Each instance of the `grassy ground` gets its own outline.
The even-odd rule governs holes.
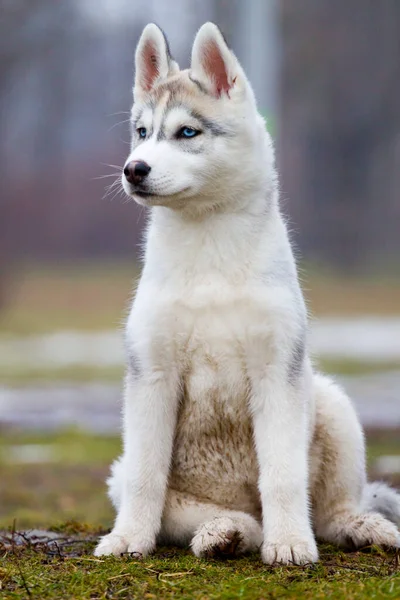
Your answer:
[[[227,561],[197,559],[187,551],[174,548],[159,548],[155,555],[143,560],[136,560],[130,557],[96,559],[91,554],[94,542],[90,541],[70,544],[60,541],[57,545],[39,544],[29,547],[3,546],[3,556],[0,576],[2,597],[6,599],[16,598],[59,599],[159,599],[201,600],[214,599],[228,600],[239,598],[248,600],[301,598],[313,600],[326,598],[352,600],[361,599],[398,599],[400,586],[399,554],[372,549],[366,552],[346,553],[325,545],[320,547],[320,563],[311,567],[268,567],[262,564],[257,554],[244,558]]]

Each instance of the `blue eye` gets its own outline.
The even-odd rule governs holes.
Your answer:
[[[147,131],[145,127],[141,127],[137,129],[137,133],[138,132],[140,138],[145,138],[147,133]]]
[[[197,130],[191,127],[183,127],[179,130],[178,135],[178,137],[188,138],[192,138],[201,133]]]

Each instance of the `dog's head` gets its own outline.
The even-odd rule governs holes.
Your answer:
[[[201,27],[194,40],[190,69],[180,71],[178,65],[171,57],[167,41],[162,31],[154,24],[147,25],[138,43],[135,60],[136,66],[133,107],[131,116],[132,140],[131,152],[124,167],[122,180],[125,192],[140,204],[148,206],[159,205],[198,213],[231,203],[238,202],[260,186],[270,170],[267,163],[273,160],[271,145],[263,119],[258,115],[252,89],[238,61],[227,45],[219,29],[213,23],[207,23]]]

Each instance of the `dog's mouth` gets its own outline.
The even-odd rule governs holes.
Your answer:
[[[186,187],[181,190],[179,190],[175,192],[167,194],[162,194],[149,191],[142,189],[132,189],[130,193],[130,195],[137,196],[141,198],[162,198],[173,197],[181,195],[183,193],[187,192],[187,191],[190,187]]]
[[[131,194],[136,195],[140,197],[152,197],[157,196],[159,195],[152,192],[141,190],[133,190]]]

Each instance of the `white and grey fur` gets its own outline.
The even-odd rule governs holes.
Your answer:
[[[330,379],[314,372],[308,355],[307,316],[286,226],[280,212],[273,146],[243,70],[215,25],[208,23],[200,28],[194,42],[190,69],[181,71],[170,57],[166,38],[154,23],[145,27],[136,51],[136,73],[132,119],[132,149],[127,161],[145,161],[152,170],[138,187],[123,179],[124,191],[137,202],[150,208],[143,272],[126,326],[127,366],[123,418],[124,453],[112,468],[108,491],[118,514],[112,532],[101,539],[95,551],[97,556],[133,552],[148,555],[158,543],[189,544],[197,556],[240,554],[260,548],[264,563],[310,563],[319,559],[315,538],[356,548],[371,544],[399,547],[400,495],[383,484],[367,484],[363,432],[348,396]],[[181,139],[182,127],[194,128],[199,133],[191,139]],[[144,139],[139,138],[139,128],[147,129]]]

